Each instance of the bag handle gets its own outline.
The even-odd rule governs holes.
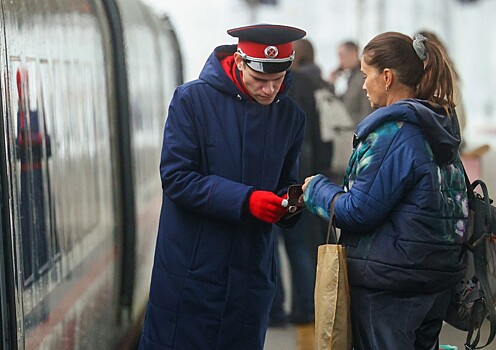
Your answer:
[[[330,206],[330,218],[328,226],[327,233],[326,244],[337,244],[338,242],[337,236],[335,219],[334,210],[335,200],[336,202],[337,198],[343,194],[343,192],[336,194],[333,199]]]

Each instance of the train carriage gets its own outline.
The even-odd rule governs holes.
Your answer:
[[[167,18],[159,18],[137,0],[64,0],[48,1],[24,0],[20,1],[0,1],[0,79],[2,120],[0,124],[0,183],[1,197],[0,220],[1,239],[0,244],[0,338],[3,349],[95,349],[124,348],[132,343],[132,331],[139,329],[148,291],[161,195],[158,167],[166,109],[174,89],[182,80],[181,56],[174,30]]]

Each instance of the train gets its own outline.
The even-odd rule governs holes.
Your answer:
[[[137,345],[148,294],[162,195],[159,168],[163,131],[168,105],[176,87],[182,83],[182,59],[178,37],[169,16],[155,14],[147,5],[136,0],[0,0],[0,106],[2,117],[0,124],[0,232],[0,349],[129,349]]]

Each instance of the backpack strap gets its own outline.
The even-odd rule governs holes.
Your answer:
[[[487,187],[483,181],[477,180],[471,183],[465,170],[463,168],[467,189],[467,193],[470,207],[475,211],[474,219],[475,219],[473,236],[470,239],[470,245],[473,253],[475,273],[478,278],[484,294],[484,299],[481,304],[477,304],[473,306],[470,328],[468,332],[465,344],[465,349],[470,350],[483,348],[490,344],[494,339],[496,335],[496,311],[491,289],[487,276],[487,262],[486,258],[487,244],[487,237],[492,234],[494,228],[492,227],[493,221],[489,196]],[[490,333],[487,341],[485,345],[477,347],[480,340],[480,329],[486,312],[482,312],[483,317],[479,320],[478,316],[482,307],[487,311],[490,323]],[[474,194],[474,187],[481,186],[483,194],[483,201]],[[474,328],[479,328],[475,337],[472,341]]]
[[[492,295],[487,277],[487,261],[485,256],[487,245],[487,240],[483,239],[474,246],[473,252],[475,272],[478,278],[484,293],[484,300],[485,308],[488,313],[490,324],[490,333],[487,341],[485,345],[477,347],[480,337],[480,328],[481,324],[479,324],[479,329],[476,337],[471,343],[471,339],[473,332],[473,328],[474,322],[472,322],[470,331],[469,331],[465,345],[466,349],[482,349],[491,343],[494,339],[496,335],[496,312]]]
[[[466,339],[465,345],[465,349],[470,350],[476,349],[476,347],[480,340],[481,325],[487,313],[485,304],[483,299],[476,299],[472,307],[470,318],[470,323]],[[477,329],[476,338],[472,340],[473,334],[475,329]]]
[[[471,204],[475,198],[474,189],[471,183],[464,167],[463,162],[461,162],[462,167],[464,174],[465,181],[467,192],[469,206]]]

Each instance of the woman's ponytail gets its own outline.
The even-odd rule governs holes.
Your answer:
[[[417,34],[413,42],[413,46],[425,46],[426,55],[424,61],[424,72],[417,87],[416,94],[418,98],[430,101],[440,105],[448,109],[454,108],[455,106],[453,95],[454,89],[454,73],[445,52],[435,43],[427,40],[424,36]]]

